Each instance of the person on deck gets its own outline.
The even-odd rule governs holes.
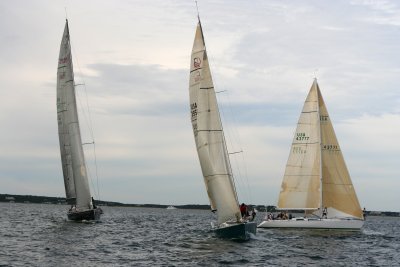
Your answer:
[[[253,208],[251,213],[251,217],[250,221],[253,221],[256,215],[255,209]]]
[[[327,208],[326,206],[323,210],[322,214],[322,218],[327,218]]]
[[[243,202],[240,206],[240,210],[242,218],[244,218],[248,213],[247,208],[247,204],[246,206]]]
[[[91,196],[93,209],[96,209],[97,208],[95,204],[94,198],[92,197]]]

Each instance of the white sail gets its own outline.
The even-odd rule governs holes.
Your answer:
[[[321,215],[322,209],[327,208],[327,218],[342,217],[351,217],[362,218],[362,211],[360,206],[338,142],[325,104],[320,91],[317,81],[315,79],[305,102],[297,127],[286,168],[278,203],[278,207],[284,209],[319,209],[318,214]]]
[[[320,141],[318,97],[317,92],[316,81],[312,86],[304,104],[303,109],[298,122],[296,131],[293,140],[279,196],[278,207],[284,209],[316,209],[320,208],[321,202],[321,198],[320,175],[321,171],[320,164]]]
[[[190,85],[189,90],[190,96],[191,118],[197,151],[207,191],[212,209],[217,210],[218,224],[222,223],[234,218],[238,220],[241,218],[235,189],[232,178],[232,174],[222,126],[208,60],[200,20],[197,27],[192,51],[190,69]]]
[[[75,90],[73,69],[69,34],[68,21],[66,21],[65,27],[60,48],[57,75],[57,112],[59,139],[66,196],[71,204],[76,204],[76,209],[87,209],[91,207],[91,198],[88,181],[81,139],[75,94]]]

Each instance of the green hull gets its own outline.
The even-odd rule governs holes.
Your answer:
[[[229,225],[224,227],[224,226],[218,228],[214,230],[217,236],[221,238],[235,239],[244,240],[249,240],[251,236],[251,234],[255,235],[257,226],[255,222],[245,222],[247,223],[229,224]]]

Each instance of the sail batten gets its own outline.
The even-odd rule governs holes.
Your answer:
[[[89,209],[91,204],[91,198],[81,139],[75,93],[73,67],[71,53],[70,39],[68,25],[68,20],[65,26],[60,48],[57,72],[57,114],[60,150],[66,195],[70,204],[74,204],[77,209]]]
[[[232,174],[221,121],[215,92],[211,74],[200,21],[198,22],[191,57],[189,91],[190,99],[191,119],[196,146],[199,159],[205,184],[212,210],[217,210],[217,219],[219,224],[232,219],[240,219],[240,213],[237,198],[232,178]]]

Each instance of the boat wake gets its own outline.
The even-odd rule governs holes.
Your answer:
[[[94,220],[82,220],[81,223],[88,224],[95,224],[98,223]]]
[[[381,232],[376,231],[368,229],[363,229],[362,232],[363,234],[371,236],[384,236],[385,234]]]
[[[250,240],[266,241],[271,241],[271,239],[264,236],[256,235],[252,233],[249,233],[250,237]]]

